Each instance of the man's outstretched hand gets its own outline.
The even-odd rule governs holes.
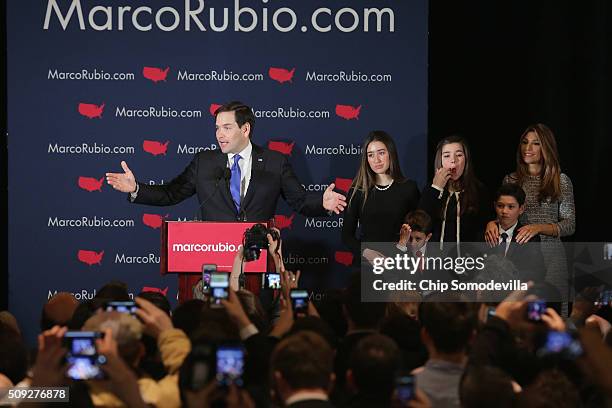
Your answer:
[[[125,173],[106,173],[107,183],[111,185],[114,189],[126,193],[130,193],[135,192],[136,188],[136,184],[135,177],[125,161],[121,161],[121,166]]]
[[[346,206],[346,198],[344,195],[334,192],[335,184],[333,183],[328,186],[323,195],[323,206],[326,210],[336,212],[334,213],[338,214],[343,211]]]

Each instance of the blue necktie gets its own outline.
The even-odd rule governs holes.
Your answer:
[[[238,163],[241,158],[241,155],[236,154],[233,159],[234,159],[233,165],[231,168],[230,189],[231,195],[233,199],[237,212],[240,208],[241,194],[241,171]]]

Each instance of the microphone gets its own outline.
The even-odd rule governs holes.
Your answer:
[[[231,176],[230,170],[226,167],[224,172],[224,169],[220,167],[216,167],[213,172],[214,172],[215,186],[213,193],[206,199],[200,204],[196,212],[193,217],[194,221],[198,221],[198,214],[204,205],[210,201],[216,194],[219,189],[219,184],[222,179],[228,180]]]
[[[236,220],[239,221],[246,222],[247,220],[246,211],[242,208],[241,207],[239,213],[236,217]]]

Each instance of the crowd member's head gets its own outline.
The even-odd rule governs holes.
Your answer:
[[[112,328],[112,334],[114,339],[117,343],[119,354],[128,365],[132,367],[137,367],[145,352],[144,347],[141,341],[143,330],[143,326],[140,321],[129,314],[114,311],[110,312],[101,312],[96,314],[87,320],[83,326],[83,331],[97,331],[101,332],[108,328]]]
[[[253,134],[255,122],[255,117],[251,108],[241,102],[235,101],[223,105],[215,111],[216,127],[216,137],[221,150],[225,154],[229,153],[238,154],[247,146]]]
[[[321,302],[317,304],[317,309],[322,319],[328,323],[333,330],[337,338],[342,338],[346,334],[347,328],[347,323],[344,314],[343,308],[345,297],[344,291],[341,289],[334,289],[326,292]]]
[[[26,375],[28,367],[28,359],[27,350],[22,340],[20,333],[16,331],[14,326],[0,321],[0,373],[7,377],[14,385],[21,381]]]
[[[497,367],[487,366],[471,366],[466,369],[461,379],[459,391],[459,395],[462,408],[487,408],[491,407],[502,408],[512,408],[516,400],[516,395],[511,378],[504,372]]]
[[[434,302],[432,297],[429,302],[423,302],[420,306],[419,315],[422,326],[421,334],[423,341],[427,348],[431,356],[434,355],[440,358],[453,355],[464,354],[475,334],[478,322],[478,318],[475,308],[471,304],[464,302]]]
[[[360,165],[358,172],[352,183],[353,193],[350,197],[351,201],[356,191],[360,191],[364,196],[364,204],[369,192],[377,182],[377,175],[384,174],[390,175],[395,182],[400,182],[405,179],[400,167],[397,150],[395,143],[391,136],[385,132],[380,130],[376,130],[369,133],[362,145],[362,153]]]
[[[197,325],[193,322],[190,324],[194,325],[193,331],[187,334],[193,342],[210,342],[217,343],[221,342],[240,341],[239,331],[237,327],[230,318],[227,312],[224,308],[207,308],[201,311],[200,316],[193,316],[194,319],[197,319]]]
[[[21,334],[21,330],[18,324],[16,319],[10,312],[6,311],[0,311],[0,324],[2,324],[3,330],[1,331],[7,330],[11,330],[20,336]]]
[[[242,289],[236,292],[242,306],[250,321],[256,326],[259,331],[264,332],[268,332],[268,322],[267,317],[260,300],[256,295],[249,291],[244,289]]]
[[[383,321],[380,328],[380,333],[394,340],[401,350],[402,354],[403,367],[406,369],[413,369],[421,366],[427,361],[427,352],[424,345],[421,340],[420,335],[421,326],[418,321],[405,314],[393,314],[387,316]]]
[[[334,382],[333,365],[333,351],[325,340],[313,332],[304,331],[287,337],[278,343],[271,356],[271,377],[273,388],[277,398],[286,405],[291,399],[304,392],[328,395]]]
[[[411,233],[409,243],[413,252],[420,250],[428,242],[432,235],[432,220],[429,214],[422,210],[414,210],[406,215],[404,223],[410,225]]]
[[[359,275],[355,274],[351,278],[349,285],[346,290],[345,297],[345,312],[348,324],[349,333],[352,330],[377,329],[385,314],[386,304],[379,302],[361,302],[361,283]]]
[[[152,303],[161,310],[165,312],[171,317],[171,311],[172,309],[170,303],[165,295],[161,294],[163,293],[149,291],[139,293],[137,296],[142,298]]]
[[[310,331],[319,335],[326,340],[332,349],[336,349],[337,345],[337,338],[333,330],[325,321],[318,317],[312,316],[304,316],[295,321],[289,333],[289,335],[304,331]]]
[[[380,334],[372,334],[359,341],[356,347],[352,352],[349,362],[347,373],[347,384],[355,390],[359,396],[378,400],[382,402],[390,400],[394,387],[394,378],[397,371],[400,367],[400,353],[398,348],[394,341],[388,337]]]
[[[95,312],[98,308],[102,306],[103,301],[96,299],[92,299],[79,303],[76,308],[68,325],[69,330],[80,330],[84,324]]]
[[[478,190],[480,183],[476,177],[472,163],[470,150],[466,140],[460,136],[452,135],[441,140],[437,145],[434,163],[434,171],[444,168],[449,171],[450,177],[446,187],[451,188],[455,191],[465,191],[461,196],[461,214],[477,211],[479,203]]]
[[[582,406],[579,393],[575,385],[559,370],[552,369],[540,372],[533,383],[528,386],[521,394],[519,400],[519,406],[529,408],[573,408]]]
[[[561,174],[558,150],[554,134],[546,125],[539,123],[527,127],[520,138],[516,156],[517,167],[516,174],[518,180],[518,184],[522,185],[524,181],[530,174],[529,167],[540,166],[540,180],[539,201],[549,198],[553,201],[557,200],[561,194],[560,174]]]
[[[525,205],[526,193],[518,184],[512,183],[505,183],[497,191],[495,197],[494,206],[497,216],[497,220],[502,228],[506,230],[516,224],[520,215],[525,211]]]
[[[129,294],[128,288],[126,283],[119,281],[111,281],[98,290],[96,293],[95,299],[98,299],[106,301],[127,301],[131,300]]]
[[[202,314],[208,307],[205,301],[198,299],[191,299],[177,306],[172,315],[172,320],[174,327],[182,330],[190,337],[193,332],[197,329],[200,323]]]
[[[41,332],[50,329],[56,325],[63,326],[67,326],[79,304],[73,294],[65,292],[59,292],[50,298],[43,307],[40,324]]]

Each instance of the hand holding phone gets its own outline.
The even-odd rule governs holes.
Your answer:
[[[263,289],[272,289],[277,290],[281,289],[281,275],[278,273],[266,273],[262,275],[263,279],[262,286]]]
[[[291,289],[290,294],[290,299],[291,299],[294,316],[298,317],[301,316],[306,316],[308,313],[308,304],[309,302],[308,291],[300,289]]]
[[[216,367],[216,375],[218,383],[222,386],[226,387],[232,384],[236,385],[239,387],[243,386],[243,381],[242,377],[244,369],[244,351],[242,347],[238,345],[222,345],[217,348],[216,357],[217,362]]]
[[[211,307],[222,307],[221,300],[227,300],[229,297],[229,274],[222,272],[213,272],[211,274],[210,287],[212,296],[211,299]]]
[[[402,405],[409,403],[415,396],[414,377],[413,375],[407,372],[401,372],[396,375],[395,382],[395,389],[397,398]]]
[[[67,350],[66,357],[66,361],[68,365],[66,376],[71,379],[76,380],[103,379],[105,375],[100,366],[106,362],[106,358],[98,353],[95,340],[103,337],[103,333],[96,332],[69,331],[64,334],[63,343]]]
[[[204,294],[210,294],[210,292],[211,274],[216,272],[218,267],[214,264],[203,264],[202,267],[202,290]]]

